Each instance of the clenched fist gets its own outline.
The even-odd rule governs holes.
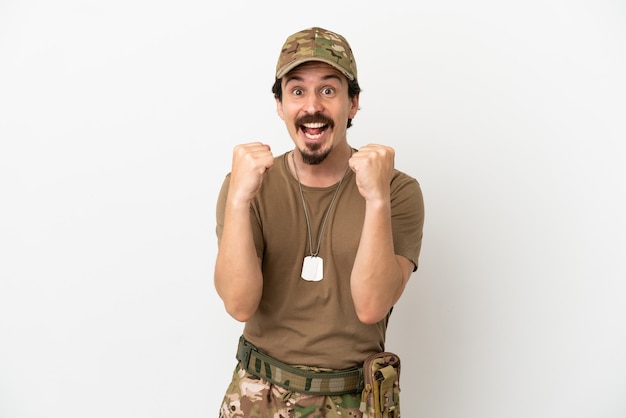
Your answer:
[[[375,144],[368,144],[353,154],[349,161],[349,166],[355,172],[357,186],[360,193],[365,199],[373,201],[378,199],[389,200],[390,192],[390,183],[394,168],[394,164],[395,152],[393,148]]]
[[[261,186],[265,172],[273,166],[274,158],[269,145],[257,142],[242,144],[235,146],[233,153],[232,166],[229,191],[230,198],[245,201],[249,201],[257,194]]]

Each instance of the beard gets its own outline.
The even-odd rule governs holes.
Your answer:
[[[321,144],[310,144],[304,149],[299,149],[304,163],[311,165],[317,165],[324,161],[333,149],[333,145],[325,150],[321,150],[322,146]],[[302,129],[302,126],[307,123],[321,123],[325,124],[325,129],[334,129],[335,124],[332,119],[320,113],[316,113],[314,114],[308,114],[296,119],[295,124],[298,129]]]
[[[317,165],[324,161],[328,155],[329,155],[333,148],[332,146],[322,152],[318,152],[321,148],[321,144],[313,144],[304,149],[299,149],[302,159],[305,164],[313,165]]]

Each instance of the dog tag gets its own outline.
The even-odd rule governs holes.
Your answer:
[[[323,277],[323,259],[319,257],[315,256],[306,256],[304,259],[302,269],[302,273],[301,275],[302,279],[309,281],[321,281]]]

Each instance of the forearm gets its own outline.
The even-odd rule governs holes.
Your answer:
[[[378,202],[367,202],[362,233],[351,276],[351,290],[356,312],[362,322],[369,323],[375,323],[385,317],[402,292],[406,281],[394,251],[390,214],[391,210],[389,201],[382,201]]]
[[[236,203],[228,200],[226,206],[223,231],[217,256],[214,275],[216,290],[223,301],[227,312],[238,321],[246,321],[253,315],[257,308],[262,294],[263,279],[259,259],[256,253],[250,221],[249,202]]]

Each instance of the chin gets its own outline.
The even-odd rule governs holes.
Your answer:
[[[325,150],[320,150],[319,147],[307,147],[303,151],[301,148],[300,153],[301,153],[303,162],[307,164],[313,165],[317,165],[324,161],[331,151],[332,147]]]

